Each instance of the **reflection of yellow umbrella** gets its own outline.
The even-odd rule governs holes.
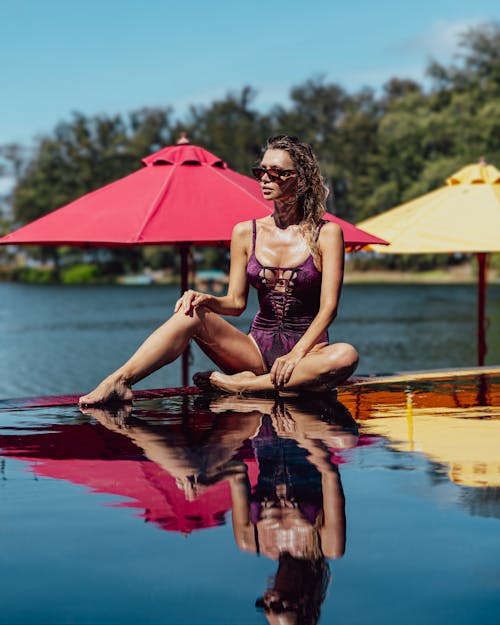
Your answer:
[[[486,253],[491,252],[500,252],[500,171],[482,160],[478,164],[465,167],[447,179],[447,185],[376,216],[363,221],[356,225],[390,242],[388,246],[372,246],[378,252],[392,254],[443,253],[477,253],[479,269],[478,314],[478,364],[483,366],[486,348],[484,314],[485,308],[486,274]]]
[[[499,449],[500,433],[500,408],[491,407],[447,408],[413,408],[407,401],[406,405],[380,406],[372,412],[370,419],[363,422],[363,429],[369,433],[383,436],[391,440],[394,450],[409,452],[420,451],[432,460],[449,466],[449,478],[454,482],[475,487],[488,486],[500,486],[500,453]]]
[[[473,486],[500,486],[500,368],[491,368],[491,375],[484,374],[485,368],[475,371],[455,370],[444,372],[425,372],[404,377],[387,376],[340,387],[339,399],[361,426],[362,432],[387,438],[392,448],[398,451],[423,453],[429,459],[448,466],[448,474],[451,481],[459,484]]]

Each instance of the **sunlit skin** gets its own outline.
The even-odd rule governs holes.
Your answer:
[[[341,227],[329,221],[321,229],[318,241],[318,268],[322,273],[320,308],[307,331],[289,353],[276,359],[270,372],[266,372],[260,352],[252,337],[238,330],[220,315],[238,316],[246,309],[249,286],[246,273],[247,263],[252,251],[252,221],[238,223],[233,230],[231,245],[231,263],[227,295],[219,297],[191,290],[186,291],[175,305],[174,314],[147,339],[124,365],[101,382],[95,390],[79,399],[81,405],[101,404],[113,399],[128,401],[132,399],[131,386],[154,371],[176,359],[194,339],[222,372],[215,371],[209,376],[212,386],[230,393],[277,390],[324,390],[334,387],[349,377],[357,367],[358,355],[354,348],[346,343],[318,344],[319,339],[336,316],[343,276],[344,248]],[[300,265],[311,253],[299,225],[302,219],[297,200],[297,176],[291,173],[285,180],[272,181],[266,173],[259,182],[265,199],[274,203],[274,213],[270,216],[257,220],[257,235],[256,256],[263,265],[278,267],[292,267]],[[264,153],[261,166],[268,169],[295,170],[293,162],[287,150],[269,149]]]

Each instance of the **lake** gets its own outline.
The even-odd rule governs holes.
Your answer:
[[[2,587],[0,622],[10,625],[96,624],[207,625],[265,624],[410,625],[495,625],[500,613],[499,531],[500,527],[500,377],[484,375],[348,387],[335,396],[304,400],[200,395],[149,400],[116,410],[86,409],[84,414],[74,406],[15,409],[0,400],[0,470],[2,497],[2,531],[0,535],[0,576]]]
[[[105,375],[119,366],[144,339],[172,312],[178,293],[176,287],[72,286],[42,286],[0,283],[0,398],[86,392],[95,386]],[[346,341],[356,346],[360,354],[359,374],[476,366],[476,289],[474,285],[370,285],[344,285],[339,316],[330,329],[331,340]],[[486,363],[500,364],[500,284],[493,284],[488,288],[487,315],[491,322],[488,336],[489,348]],[[180,365],[175,363],[139,383],[136,388],[172,387],[181,385]],[[250,298],[247,310],[240,318],[232,318],[232,322],[246,332],[256,308],[256,299]],[[192,371],[212,369],[210,361],[194,346]]]
[[[472,374],[366,382],[315,398],[270,398],[178,393],[164,398],[152,392],[129,407],[79,410],[76,405],[34,406],[7,398],[85,392],[125,358],[171,312],[178,292],[172,287],[52,287],[0,284],[0,483],[2,494],[2,531],[0,535],[1,624],[10,625],[124,625],[140,623],[159,625],[263,624],[428,625],[496,625],[500,614],[499,518],[500,513],[500,374]],[[474,286],[346,285],[339,317],[331,328],[333,340],[353,342],[361,353],[360,373],[474,366],[476,293]],[[487,313],[490,319],[488,364],[499,363],[500,285],[489,288]],[[180,385],[180,367],[175,363],[137,385],[145,389]],[[204,354],[194,349],[192,371],[211,368]],[[246,331],[256,306],[252,299],[246,313],[233,321]]]

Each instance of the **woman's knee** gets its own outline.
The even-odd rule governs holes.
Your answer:
[[[359,355],[356,349],[351,345],[347,343],[339,343],[334,345],[333,345],[329,355],[329,359],[330,371],[334,372],[340,369],[347,369],[353,371],[356,369],[359,361]]]
[[[175,319],[179,323],[198,329],[202,325],[206,315],[207,309],[202,306],[193,309],[187,314],[181,309],[176,312],[172,315],[171,319]]]

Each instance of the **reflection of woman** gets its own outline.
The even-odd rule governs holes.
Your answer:
[[[98,408],[88,408],[83,411],[94,417],[104,426],[125,436],[141,448],[146,456],[176,478],[177,486],[184,490],[187,499],[196,499],[204,485],[228,479],[231,492],[233,529],[236,541],[241,550],[262,554],[278,561],[278,568],[272,585],[256,603],[265,610],[266,617],[271,624],[316,623],[331,574],[325,558],[339,558],[344,554],[346,525],[344,496],[337,466],[331,459],[331,449],[340,450],[355,446],[357,441],[356,425],[341,403],[309,399],[305,409],[297,398],[284,404],[265,399],[253,399],[240,396],[220,396],[210,402],[210,408],[214,416],[213,426],[203,438],[203,444],[193,447],[185,431],[173,435],[170,429],[133,416],[131,406],[123,406],[112,412]],[[257,483],[252,490],[245,464],[235,458],[257,461],[259,472]],[[206,404],[209,400],[206,396],[197,403]]]
[[[317,623],[329,578],[329,569],[325,558],[340,558],[345,550],[345,500],[337,467],[332,461],[328,446],[340,449],[356,445],[355,423],[343,411],[344,425],[312,413],[310,405],[306,410],[290,405],[286,408],[282,405],[268,406],[269,414],[263,415],[259,429],[252,442],[259,467],[258,483],[252,493],[246,473],[230,476],[234,532],[236,541],[242,550],[263,554],[279,561],[278,569],[272,586],[256,604],[263,608],[270,623]],[[338,403],[333,405],[334,413],[344,409]],[[252,408],[252,400],[247,400],[247,408]],[[351,428],[346,430],[346,419]],[[262,399],[260,410],[265,407]],[[240,410],[245,404],[239,403]]]
[[[120,434],[133,441],[142,451],[147,459],[153,462],[174,478],[179,489],[183,490],[187,500],[193,501],[206,486],[226,478],[230,472],[239,468],[241,463],[233,465],[232,461],[243,441],[255,431],[256,416],[252,415],[243,415],[237,420],[226,414],[216,415],[216,419],[211,429],[194,444],[185,430],[176,431],[161,425],[155,425],[141,418],[134,416],[130,405],[125,404],[112,410],[95,407],[81,409],[86,414],[91,416],[108,429]]]
[[[355,369],[358,357],[354,347],[344,343],[328,344],[327,329],[337,312],[343,275],[343,246],[342,231],[336,223],[323,221],[326,193],[316,158],[309,146],[293,137],[279,136],[269,140],[259,167],[254,169],[254,175],[259,180],[264,198],[274,203],[274,213],[269,217],[237,224],[233,232],[231,244],[231,268],[227,295],[220,297],[188,290],[177,303],[173,316],[149,337],[128,362],[108,377],[91,393],[81,398],[80,402],[87,405],[105,402],[113,398],[128,400],[132,398],[131,385],[179,356],[193,338],[224,373],[214,372],[196,381],[201,385],[219,388],[229,392],[272,390],[276,388],[320,390],[333,387],[347,378]],[[219,315],[240,315],[246,307],[249,284],[258,290],[260,309],[248,334],[242,333]]]

